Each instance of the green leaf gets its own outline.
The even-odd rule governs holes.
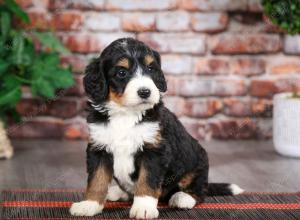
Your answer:
[[[4,78],[3,86],[2,86],[0,94],[0,106],[10,107],[14,107],[16,104],[21,98],[21,88],[19,83],[15,80],[13,76],[9,75],[8,76]]]
[[[11,21],[9,13],[4,11],[5,12],[1,12],[0,16],[1,22],[1,30],[2,40],[4,41],[6,38],[8,34],[10,29]]]
[[[7,6],[10,10],[12,12],[24,22],[29,24],[30,20],[26,12],[21,9],[14,0],[6,0],[4,1]]]
[[[33,82],[32,87],[32,91],[34,95],[40,95],[47,98],[53,98],[55,95],[55,90],[51,84],[47,81],[40,78],[40,79]]]
[[[7,69],[9,65],[10,64],[2,60],[0,60],[0,76],[7,71]]]
[[[13,57],[12,61],[16,64],[18,64],[18,65],[23,63],[23,58],[24,58],[23,54],[24,48],[24,35],[23,37],[22,32],[16,32],[14,37],[13,40],[12,47]]]
[[[70,71],[66,69],[58,69],[49,77],[52,79],[52,83],[55,87],[56,89],[63,88],[67,88],[73,85],[74,84],[74,80]]]
[[[40,41],[43,46],[52,50],[56,52],[64,54],[68,54],[70,53],[61,43],[58,39],[59,38],[55,37],[53,33],[49,32],[33,32],[33,35]]]
[[[21,92],[20,88],[16,87],[18,88],[11,89],[11,90],[6,92],[6,94],[1,95],[0,100],[0,106],[3,105],[9,105],[9,106],[13,105],[19,101],[21,97]]]

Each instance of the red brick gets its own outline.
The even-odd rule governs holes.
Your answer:
[[[263,7],[261,3],[261,0],[248,0],[248,11],[253,12],[263,12]]]
[[[185,117],[184,117],[179,118],[179,119],[186,129],[188,133],[194,137],[195,139],[202,140],[206,140],[210,138],[210,133],[211,135],[209,128],[206,124],[206,123],[201,122],[200,123],[198,119],[193,119]]]
[[[272,97],[275,93],[284,92],[300,91],[300,78],[298,77],[291,77],[287,78],[278,78],[277,80],[267,79],[260,79],[254,80],[251,82],[250,91],[252,96],[263,97]]]
[[[190,78],[188,79],[183,79],[178,82],[178,86],[176,92],[180,95],[188,97],[203,96],[215,95],[216,96],[230,96],[234,95],[239,96],[245,95],[247,92],[247,88],[245,83],[243,80],[229,79],[204,79],[194,78]]]
[[[263,99],[248,99],[230,98],[224,100],[224,114],[229,115],[227,116],[242,117],[250,116],[257,117],[271,117],[272,115],[272,102],[271,100]]]
[[[98,36],[93,34],[75,34],[67,36],[67,37],[64,41],[66,47],[73,52],[83,53],[98,52],[102,49],[103,49],[103,45]]]
[[[186,115],[188,116],[200,118],[207,118],[212,116],[218,113],[222,108],[222,104],[220,100],[214,99],[190,99],[186,101]]]
[[[83,81],[83,77],[85,76],[81,75],[74,75],[75,85],[74,85],[71,87],[65,90],[65,95],[70,96],[80,96],[84,95],[85,91],[84,93]]]
[[[143,41],[148,44],[155,49],[159,50],[160,52],[167,53],[181,53],[200,54],[204,54],[206,51],[205,41],[205,37],[204,35],[189,33],[152,33],[144,33],[138,35],[138,39]]]
[[[184,115],[186,110],[185,107],[185,100],[183,98],[171,96],[167,96],[163,98],[164,102],[164,103],[167,108],[178,116],[180,116]]]
[[[104,6],[105,0],[50,0],[49,5],[49,9],[54,10],[72,9],[91,10],[100,10],[104,9]]]
[[[195,74],[206,75],[228,74],[229,74],[230,71],[228,59],[226,58],[219,58],[215,57],[211,58],[204,58],[200,57],[202,58],[195,58],[194,61],[193,73]]]
[[[241,54],[239,53],[247,54],[270,53],[278,52],[281,48],[281,41],[280,36],[276,35],[258,34],[247,34],[249,35],[242,34],[220,34],[222,35],[217,35],[212,38],[210,44],[212,52],[216,54]]]
[[[279,56],[281,57],[271,57],[268,63],[268,72],[272,74],[289,74],[300,73],[300,58],[298,57],[285,57]]]
[[[192,72],[192,59],[190,56],[180,55],[162,55],[161,60],[162,58],[162,69],[164,72],[164,73],[177,75],[184,74],[191,74]]]
[[[252,113],[251,108],[251,102],[248,98],[248,100],[243,100],[234,98],[224,99],[224,114],[231,116],[240,117],[251,116]]]
[[[45,101],[37,99],[29,98],[25,98],[20,101],[17,106],[17,111],[22,115],[28,117],[33,117],[41,115],[47,115],[59,117],[64,118],[70,118],[76,116],[82,109],[82,102],[80,99],[76,98],[62,98],[56,97],[60,99],[47,100]]]
[[[65,46],[73,52],[84,53],[99,52],[103,49],[110,43],[115,40],[119,38],[126,37],[132,37],[134,36],[127,33],[105,33],[97,34],[93,33],[89,34],[80,34],[76,33],[78,34],[71,34],[65,37],[64,40]]]
[[[172,12],[174,11],[171,11],[167,12],[159,13],[157,17],[157,29],[160,31],[167,31],[165,32],[172,31],[187,31],[189,28],[190,21],[190,17],[189,13],[182,11],[178,11]]]
[[[16,22],[18,26],[19,26],[26,29],[31,29],[46,30],[50,28],[50,24],[51,16],[47,13],[41,10],[37,9],[32,9],[27,12],[30,19],[30,23],[28,24],[21,22],[18,18]]]
[[[290,54],[300,55],[300,35],[291,36],[287,35],[286,37],[285,35],[284,44],[284,49],[285,53]]]
[[[180,80],[178,77],[176,77],[169,75],[165,75],[165,76],[167,83],[167,90],[166,95],[176,95],[178,94],[178,90],[177,92],[179,86]]]
[[[8,131],[9,136],[13,138],[62,138],[63,136],[63,130],[64,123],[62,119],[53,118],[49,117],[35,117],[35,118],[24,120],[23,122],[9,126]]]
[[[217,79],[215,83],[215,88],[212,90],[214,91],[212,95],[223,96],[241,96],[246,95],[248,89],[246,84],[245,81],[237,79]]]
[[[251,83],[250,88],[250,92],[252,96],[263,97],[272,97],[272,95],[276,92],[276,88],[275,85],[274,80],[264,79],[255,79],[257,80],[252,80]]]
[[[186,10],[195,11],[234,11],[238,10],[238,11],[247,9],[247,0],[209,0],[211,1],[203,0],[180,0],[179,3],[179,7]]]
[[[273,123],[272,119],[258,119],[257,122],[257,132],[256,139],[270,139],[272,137],[273,131],[272,127]]]
[[[83,73],[88,62],[85,56],[81,56],[72,54],[70,55],[63,55],[61,58],[61,62],[63,66],[70,66],[72,68],[72,72],[79,73]]]
[[[252,119],[250,118],[247,118],[243,119],[216,119],[211,121],[210,125],[212,132],[212,137],[220,139],[252,139],[257,137],[258,135],[258,131],[256,122]]]
[[[265,72],[266,65],[264,60],[261,58],[252,58],[245,57],[241,58],[237,58],[232,60],[231,63],[231,72],[234,74],[250,76],[255,75],[261,74]]]
[[[16,3],[21,7],[24,9],[28,8],[29,7],[33,6],[33,0],[16,0]]]
[[[89,30],[96,31],[115,31],[120,30],[121,26],[121,20],[119,16],[115,14],[105,13],[100,13],[102,14],[96,13],[89,13],[88,15],[87,13],[84,23],[85,23],[85,27]]]
[[[276,92],[297,92],[295,91],[299,92],[300,90],[300,78],[298,77],[288,77],[290,78],[285,78],[279,79],[275,82]]]
[[[51,25],[55,30],[78,30],[81,28],[83,21],[82,13],[78,12],[70,11],[63,11],[65,12],[53,14]]]
[[[265,26],[264,29],[265,32],[276,33],[284,33],[285,31],[283,30],[278,26],[273,23],[270,18],[265,15],[263,15],[263,19],[264,25]]]
[[[64,130],[63,134],[64,138],[69,139],[83,139],[87,140],[89,136],[88,127],[86,121],[86,119],[81,117],[77,117],[65,121]]]
[[[252,115],[256,117],[258,116],[263,117],[272,117],[273,107],[273,105],[272,100],[264,99],[259,99],[257,100],[253,100],[251,104],[251,107]]]
[[[153,14],[147,13],[125,13],[127,14],[123,14],[122,21],[122,26],[123,30],[133,32],[137,32],[154,31],[156,30],[155,17]]]
[[[106,9],[111,10],[117,10],[136,11],[147,11],[164,10],[168,10],[176,8],[177,4],[176,0],[153,1],[145,0],[121,0],[123,1],[117,0],[108,0],[107,2]]]
[[[228,24],[228,18],[227,14],[223,13],[213,12],[215,13],[197,13],[192,15],[191,22],[192,28],[194,31],[205,32],[211,33],[218,32],[222,31],[226,29]]]

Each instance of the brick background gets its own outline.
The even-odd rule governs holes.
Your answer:
[[[162,54],[162,67],[166,75],[169,89],[164,99],[166,104],[180,119],[193,136],[199,139],[217,138],[222,139],[253,139],[270,138],[272,134],[272,97],[275,93],[287,91],[300,90],[300,35],[288,36],[270,23],[269,19],[262,14],[262,8],[259,0],[71,0],[18,0],[19,4],[28,11],[32,21],[30,25],[19,24],[29,29],[36,28],[41,31],[54,30],[72,54],[61,58],[63,64],[72,66],[77,85],[65,91],[59,91],[55,100],[42,101],[32,98],[25,87],[23,93],[24,98],[18,106],[18,110],[24,117],[24,122],[9,126],[10,137],[25,138],[87,138],[84,107],[85,99],[82,84],[83,70],[90,59],[100,53],[102,49],[112,41],[120,37],[128,36],[143,40]]]

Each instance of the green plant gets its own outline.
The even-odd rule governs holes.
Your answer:
[[[263,0],[262,2],[264,9],[264,13],[270,18],[273,23],[277,25],[281,28],[286,31],[290,34],[295,34],[300,32],[300,1],[298,0]]]
[[[4,0],[0,2],[0,119],[5,121],[9,115],[18,118],[16,110],[16,104],[21,100],[21,87],[25,85],[31,88],[31,93],[35,96],[50,99],[55,97],[55,91],[59,89],[68,88],[74,84],[70,68],[65,68],[60,65],[59,53],[67,53],[68,51],[64,48],[56,37],[51,33],[47,32],[39,33],[35,31],[27,32],[13,25],[13,20],[18,19],[25,23],[30,23],[28,15],[18,6],[14,0]],[[36,49],[37,44],[41,44],[41,48]]]

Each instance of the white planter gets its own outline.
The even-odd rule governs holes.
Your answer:
[[[287,156],[296,157],[300,157],[300,99],[296,98],[291,98],[292,93],[282,93],[274,96],[273,125],[273,135],[274,145],[277,152],[283,155]]]
[[[2,122],[1,120],[0,123],[0,158],[4,158],[8,159],[12,157],[13,153],[13,149],[7,135],[6,131]]]

